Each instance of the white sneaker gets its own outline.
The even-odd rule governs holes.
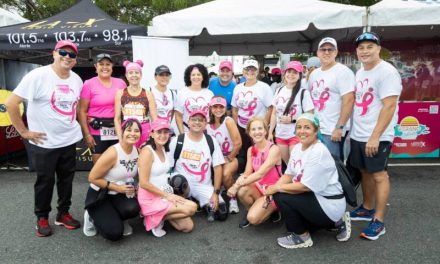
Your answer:
[[[123,236],[128,236],[133,234],[133,230],[129,223],[128,224],[128,220],[126,220],[123,222],[124,226]]]
[[[230,199],[229,204],[229,213],[233,213],[235,214],[239,213],[239,209],[238,204],[236,199]]]
[[[83,233],[88,237],[91,237],[96,235],[97,233],[96,229],[92,221],[92,220],[89,215],[87,210],[85,210],[84,215]]]
[[[164,229],[163,231],[164,221],[163,221],[155,228],[154,228],[151,230],[154,236],[157,237],[164,237],[162,236],[166,235],[166,231]]]

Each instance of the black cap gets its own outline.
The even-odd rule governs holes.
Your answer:
[[[360,43],[364,41],[369,41],[374,43],[380,46],[380,39],[378,35],[376,33],[372,32],[365,32],[363,33],[357,37],[355,41],[355,45],[358,46],[359,44]]]
[[[171,75],[170,69],[165,65],[162,65],[158,66],[155,70],[155,75],[159,75],[163,73],[167,73]]]
[[[109,61],[113,62],[113,61],[110,54],[104,53],[100,53],[102,54],[98,54],[95,59],[95,62],[99,62],[104,59],[108,59]]]

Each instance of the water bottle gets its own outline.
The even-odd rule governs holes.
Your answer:
[[[134,190],[135,188],[135,181],[133,177],[128,177],[126,183],[126,185],[132,186]],[[131,193],[133,194],[128,194],[127,192],[126,196],[128,198],[134,198],[135,196],[135,192]]]

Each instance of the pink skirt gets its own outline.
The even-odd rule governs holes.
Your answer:
[[[137,198],[141,209],[141,213],[144,217],[144,222],[147,232],[154,228],[158,226],[165,217],[169,209],[172,205],[172,203],[153,194],[142,188],[138,188]]]

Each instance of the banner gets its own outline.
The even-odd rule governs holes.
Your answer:
[[[440,137],[440,116],[439,112],[440,102],[401,102],[399,105],[399,116],[398,123],[395,128],[395,136],[391,153],[391,158],[414,158],[426,157],[439,158]]]

